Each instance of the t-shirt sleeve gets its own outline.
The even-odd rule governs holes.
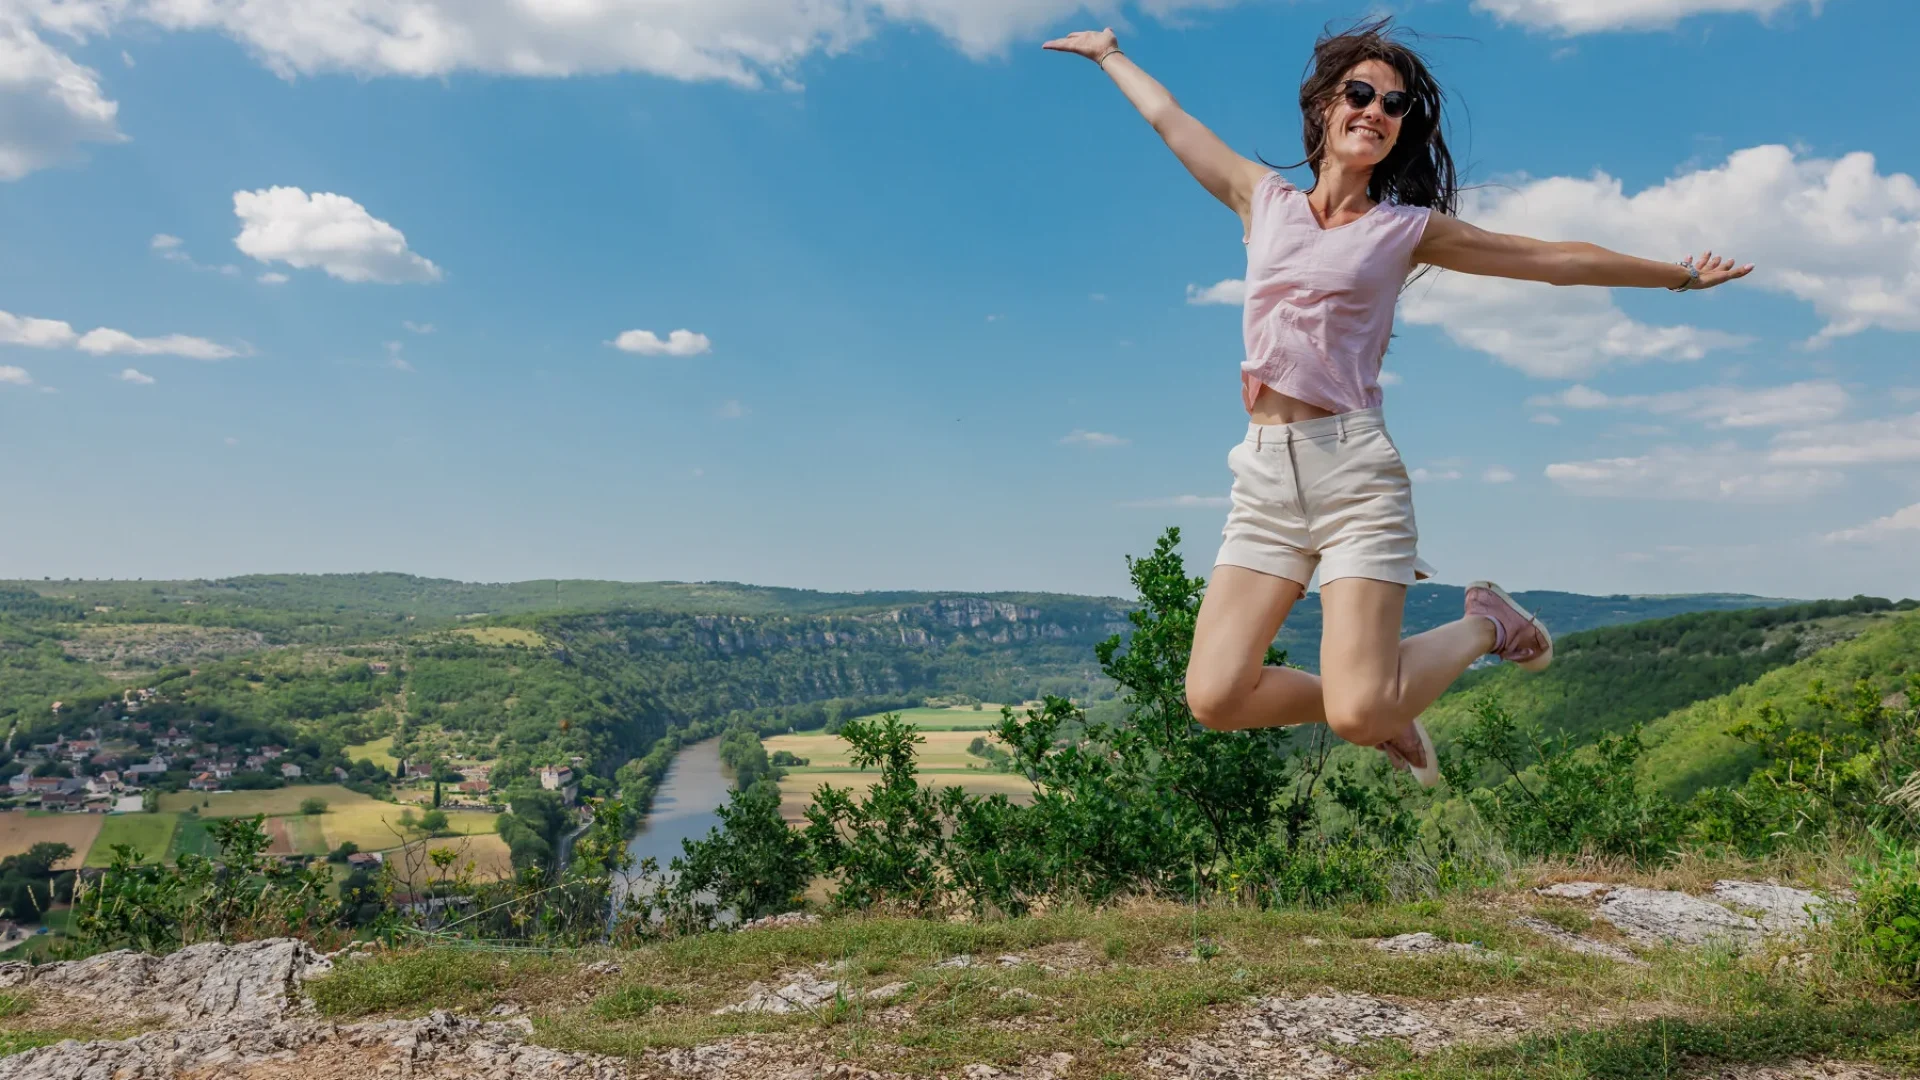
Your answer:
[[[1252,195],[1250,210],[1250,230],[1243,238],[1243,243],[1250,243],[1252,232],[1259,229],[1263,220],[1276,208],[1280,201],[1297,190],[1277,172],[1269,172],[1257,183]]]

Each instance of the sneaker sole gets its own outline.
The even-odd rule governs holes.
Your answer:
[[[1440,782],[1441,776],[1438,766],[1437,755],[1432,739],[1421,721],[1417,717],[1413,724],[1413,729],[1419,738],[1426,766],[1417,768],[1408,763],[1410,773],[1425,788],[1433,788]]]
[[[1503,588],[1491,581],[1478,581],[1469,585],[1467,589],[1483,589],[1494,594],[1518,613],[1542,636],[1546,643],[1546,647],[1539,656],[1524,662],[1514,662],[1523,669],[1534,672],[1545,670],[1553,660],[1553,639],[1544,622],[1521,605]]]

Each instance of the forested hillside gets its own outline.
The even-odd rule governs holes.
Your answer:
[[[1467,673],[1423,718],[1436,736],[1444,736],[1465,724],[1474,699],[1484,693],[1496,693],[1518,720],[1537,724],[1547,732],[1566,732],[1579,743],[1656,720],[1689,704],[1729,692],[1834,644],[1867,632],[1897,617],[1900,606],[1874,597],[1727,612],[1702,612],[1557,636],[1554,663],[1545,673],[1534,674],[1501,664]]]
[[[1706,785],[1737,782],[1755,765],[1755,750],[1726,734],[1741,722],[1759,720],[1762,706],[1770,705],[1792,724],[1802,725],[1819,712],[1809,701],[1816,686],[1844,701],[1857,683],[1863,679],[1876,695],[1902,701],[1907,678],[1920,670],[1920,613],[1909,604],[1904,612],[1880,615],[1858,636],[1763,675],[1751,683],[1676,710],[1653,721],[1646,729],[1647,753],[1642,762],[1642,775],[1670,794],[1682,797]]]

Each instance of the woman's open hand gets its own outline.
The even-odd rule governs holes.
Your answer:
[[[1714,256],[1711,251],[1706,251],[1692,262],[1699,275],[1698,283],[1689,291],[1704,290],[1745,276],[1755,269],[1751,263],[1740,267],[1733,259]]]
[[[1072,53],[1097,61],[1109,52],[1118,49],[1117,37],[1111,28],[1098,31],[1081,31],[1043,43],[1043,49]]]

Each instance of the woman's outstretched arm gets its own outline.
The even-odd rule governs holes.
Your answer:
[[[1113,30],[1083,31],[1045,43],[1043,48],[1084,56],[1100,65],[1195,178],[1212,194],[1242,217],[1243,226],[1249,225],[1252,192],[1269,169],[1234,152],[1210,130],[1184,111],[1168,90],[1119,50]]]
[[[1700,275],[1697,284],[1681,264],[1637,258],[1584,242],[1548,242],[1515,235],[1494,233],[1435,212],[1414,255],[1414,262],[1464,273],[1567,285],[1626,287],[1708,288],[1745,276],[1753,270],[1752,263],[1740,267],[1734,260],[1705,253],[1693,262]]]

